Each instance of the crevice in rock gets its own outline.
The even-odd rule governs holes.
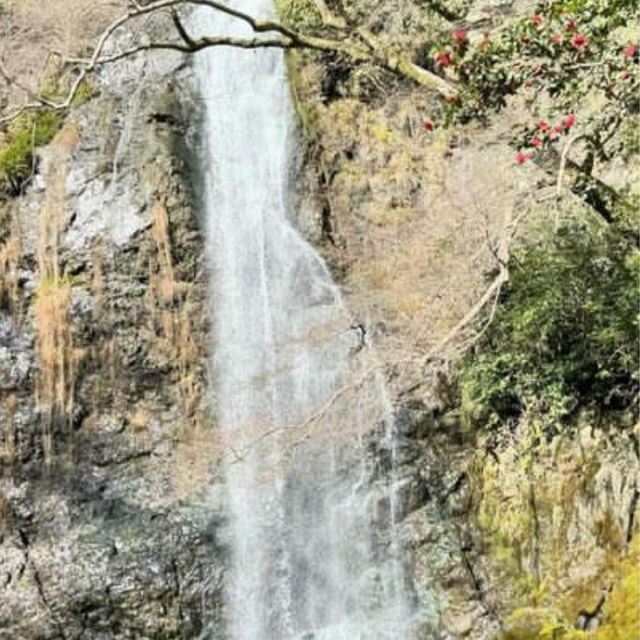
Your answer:
[[[27,566],[31,569],[31,573],[41,602],[46,610],[49,614],[53,623],[56,628],[60,638],[66,640],[66,635],[63,627],[55,614],[45,591],[43,582],[38,569],[30,555],[29,551],[30,541],[26,533],[20,527],[17,530],[22,545],[22,549],[24,560],[24,565],[22,565],[20,575],[22,575]]]
[[[533,519],[533,530],[532,534],[533,540],[533,574],[538,583],[540,580],[540,538],[541,530],[536,497],[534,487],[531,482],[529,485],[529,503]]]
[[[577,629],[587,631],[593,631],[597,629],[599,625],[599,616],[603,606],[606,601],[606,593],[601,596],[601,597],[594,609],[590,611],[583,609],[579,612],[575,626]]]
[[[485,615],[495,622],[502,628],[502,622],[498,614],[494,608],[487,600],[486,593],[483,587],[483,582],[478,573],[474,567],[470,557],[473,545],[470,539],[464,542],[461,537],[459,548],[464,567],[470,578],[473,589],[477,600],[481,605]]]
[[[636,483],[630,502],[628,510],[628,515],[626,533],[626,540],[627,546],[631,541],[633,536],[634,530],[635,520],[638,503],[640,499],[640,493]]]
[[[101,468],[113,466],[126,464],[132,461],[152,456],[154,453],[154,449],[146,449],[141,451],[128,454],[121,457],[105,460],[97,460],[93,463],[97,466]]]

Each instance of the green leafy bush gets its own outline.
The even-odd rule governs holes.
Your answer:
[[[4,195],[15,195],[19,193],[32,173],[36,148],[50,142],[60,128],[63,118],[61,113],[52,109],[32,112],[17,119],[9,129],[5,144],[0,146],[0,197]]]
[[[638,270],[640,263],[638,252],[609,230],[596,232],[573,223],[548,237],[542,236],[515,251],[511,261],[510,282],[503,292],[493,319],[486,332],[462,364],[460,379],[463,403],[466,415],[472,421],[492,427],[513,422],[525,414],[539,421],[549,430],[566,420],[579,408],[587,406],[600,409],[623,409],[631,405],[638,390],[638,325],[639,293]]]

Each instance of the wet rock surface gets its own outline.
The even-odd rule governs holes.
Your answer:
[[[43,154],[40,169],[26,195],[11,204],[12,238],[21,248],[9,272],[15,286],[0,310],[0,410],[1,414],[0,541],[0,639],[15,640],[42,638],[193,638],[220,624],[219,597],[225,555],[219,537],[221,507],[215,492],[215,454],[210,447],[212,426],[205,410],[206,357],[209,332],[205,264],[194,174],[188,163],[198,154],[197,111],[192,102],[191,72],[180,57],[158,56],[151,61],[130,61],[111,69],[99,80],[100,95],[72,113],[62,133]],[[53,361],[64,361],[65,389],[49,388],[42,356],[45,347],[54,350]],[[44,314],[38,302],[69,295],[63,316]],[[70,329],[59,339],[62,322]]]

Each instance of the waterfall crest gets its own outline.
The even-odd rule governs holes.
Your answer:
[[[213,368],[218,422],[228,454],[225,461],[229,524],[230,568],[227,577],[226,619],[228,636],[234,640],[350,640],[363,639],[398,640],[404,637],[406,611],[402,574],[391,543],[394,501],[371,451],[369,434],[375,428],[392,433],[385,423],[376,378],[362,373],[356,354],[359,338],[352,329],[338,290],[322,260],[290,224],[292,158],[294,154],[294,118],[281,50],[242,50],[226,47],[207,50],[196,56],[195,63],[204,107],[207,243],[212,271],[211,296],[215,325]],[[249,35],[242,22],[200,6],[192,17],[199,33]],[[270,0],[236,0],[232,5],[258,18],[271,15]]]

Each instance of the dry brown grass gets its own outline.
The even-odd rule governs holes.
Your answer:
[[[40,213],[39,239],[37,255],[39,284],[34,310],[35,315],[36,345],[39,366],[36,384],[36,401],[43,415],[43,441],[46,463],[50,462],[53,450],[52,433],[55,421],[68,422],[73,414],[77,371],[85,353],[74,346],[69,308],[72,291],[71,280],[60,273],[59,252],[59,239],[61,227],[65,218],[66,181],[69,156],[78,140],[78,133],[73,123],[69,123],[56,137],[50,147],[50,152],[45,169],[45,175],[47,188],[45,202]]]
[[[6,214],[0,218],[0,227],[6,230],[6,236],[0,244],[0,304],[6,303],[16,323],[20,322],[22,311],[19,282],[19,264],[22,254],[22,248],[21,235],[17,217],[7,207]]]
[[[158,355],[165,357],[177,370],[177,381],[178,393],[185,415],[192,424],[199,420],[200,395],[198,377],[201,364],[201,356],[194,338],[192,322],[193,309],[190,300],[192,284],[178,281],[175,274],[172,257],[169,214],[163,201],[159,200],[154,205],[152,211],[152,230],[155,247],[149,266],[150,274],[147,295],[151,341],[151,348]]]

